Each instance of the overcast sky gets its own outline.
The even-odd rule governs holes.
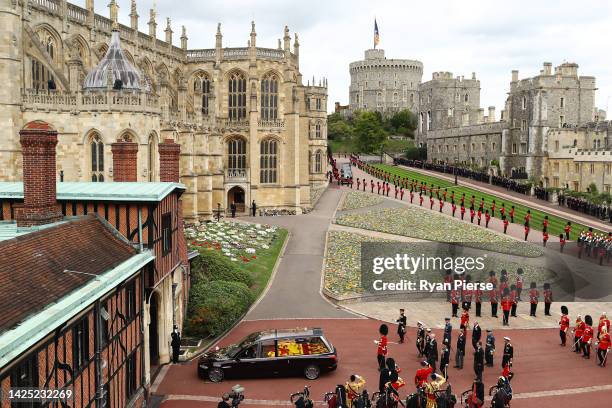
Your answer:
[[[373,46],[373,23],[376,16],[380,32],[380,48],[384,48],[387,58],[416,59],[424,63],[423,81],[429,80],[433,71],[450,71],[457,75],[470,76],[474,71],[481,82],[481,107],[496,106],[498,114],[504,103],[512,69],[518,69],[520,79],[538,74],[543,62],[550,61],[555,66],[565,61],[579,63],[579,74],[596,76],[598,89],[595,105],[605,110],[612,101],[612,2],[604,0],[529,0],[484,1],[476,0],[431,0],[425,1],[403,0],[315,0],[301,1],[279,0],[157,0],[158,22],[158,37],[164,39],[165,17],[171,17],[175,46],[180,44],[180,26],[186,25],[190,48],[214,48],[216,24],[221,21],[224,46],[245,47],[249,38],[251,19],[256,22],[257,46],[275,48],[286,24],[290,27],[292,37],[297,30],[300,40],[300,63],[304,79],[327,76],[329,83],[329,111],[333,110],[334,102],[348,103],[349,63],[363,58],[363,51]],[[146,32],[150,8],[154,6],[154,0],[137,0],[140,30]],[[129,25],[130,0],[119,0],[120,22]],[[95,0],[97,12],[108,17],[108,0]],[[76,4],[83,6],[86,0],[77,0]]]

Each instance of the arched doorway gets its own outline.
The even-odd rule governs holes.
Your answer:
[[[158,315],[159,311],[159,301],[160,301],[158,293],[154,292],[151,297],[150,302],[149,317],[150,315],[149,332],[149,343],[150,363],[151,367],[159,366],[159,319]],[[150,372],[154,372],[153,367]]]
[[[227,204],[228,202],[227,208],[229,209],[231,204],[234,203],[236,206],[236,210],[239,214],[245,212],[246,207],[245,206],[245,192],[243,188],[239,186],[234,186],[228,191],[227,200]]]

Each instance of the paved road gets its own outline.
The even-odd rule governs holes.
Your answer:
[[[322,266],[324,257],[326,234],[342,193],[336,186],[330,186],[322,195],[313,211],[306,215],[294,216],[266,217],[252,217],[242,218],[248,221],[260,222],[282,226],[290,231],[290,235],[284,255],[281,260],[271,285],[260,301],[246,316],[246,320],[293,318],[356,318],[357,316],[343,310],[328,302],[320,293]]]
[[[326,374],[316,381],[308,381],[302,378],[233,379],[217,384],[209,383],[196,378],[196,362],[177,365],[171,365],[164,380],[155,392],[162,394],[172,394],[162,408],[215,407],[213,401],[237,383],[244,385],[246,397],[251,400],[243,405],[247,407],[279,406],[287,403],[289,394],[301,390],[306,383],[311,386],[313,399],[321,402],[323,393],[346,381],[352,373],[363,375],[367,382],[367,388],[371,393],[378,387],[378,375],[375,356],[376,348],[373,342],[377,335],[379,321],[367,319],[352,320],[340,319],[322,319],[317,322],[338,350],[339,368],[334,372]],[[516,393],[511,407],[557,407],[562,406],[607,407],[606,402],[612,398],[612,366],[602,369],[596,365],[594,359],[586,360],[558,345],[558,329],[535,329],[531,330],[509,330],[497,334],[498,352],[495,356],[493,368],[485,368],[484,377],[486,388],[494,384],[501,371],[501,352],[503,345],[503,336],[511,336],[515,350],[513,387]],[[416,356],[414,329],[409,329],[405,345],[396,343],[395,327],[391,326],[389,356],[395,358],[402,369],[400,375],[408,384],[400,391],[403,396],[413,391],[413,377],[421,359]],[[295,325],[301,326],[310,324],[309,320],[243,321],[220,345],[224,345],[238,341],[247,334],[263,328],[279,328]],[[467,345],[464,370],[450,368],[449,377],[455,393],[459,394],[470,387],[473,376],[472,347]],[[441,330],[434,329],[438,339],[442,336]],[[453,346],[457,336],[456,330],[453,334]]]

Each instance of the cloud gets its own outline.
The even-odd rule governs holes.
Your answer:
[[[373,19],[377,18],[381,35],[381,45],[388,58],[418,59],[424,63],[423,81],[430,80],[432,72],[442,70],[468,76],[475,71],[481,82],[483,107],[494,105],[500,110],[504,103],[512,69],[519,69],[521,77],[536,75],[545,60],[557,65],[567,60],[580,64],[579,74],[596,76],[599,90],[595,101],[604,110],[612,90],[612,63],[606,39],[612,38],[612,3],[604,0],[559,0],[555,2],[527,0],[499,1],[483,0],[432,0],[428,1],[384,0],[375,2],[363,0],[299,0],[235,0],[183,1],[157,0],[158,20],[158,36],[163,39],[166,16],[171,17],[175,41],[178,45],[181,24],[187,27],[190,48],[213,48],[217,21],[221,22],[225,46],[245,46],[249,38],[251,20],[257,21],[258,47],[276,47],[277,38],[282,37],[285,24],[300,34],[300,63],[304,78],[327,77],[329,81],[329,110],[333,109],[333,101],[347,102],[350,79],[348,69],[350,62],[363,58],[363,51],[373,45]],[[154,4],[152,0],[137,1],[141,30],[147,31],[148,11]],[[119,0],[121,22],[129,22],[130,1]],[[107,2],[96,1],[96,11],[108,16]],[[76,2],[82,6],[85,0]]]

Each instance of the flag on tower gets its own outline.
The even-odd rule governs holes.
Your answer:
[[[376,19],[375,18],[374,33],[374,49],[378,45],[380,40],[379,35],[379,30],[378,28]]]

